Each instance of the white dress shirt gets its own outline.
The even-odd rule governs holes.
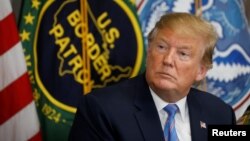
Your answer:
[[[175,116],[175,126],[177,134],[179,141],[191,141],[191,133],[189,115],[188,106],[186,101],[187,97],[185,97],[175,103],[178,107],[179,110],[177,112]],[[162,127],[163,131],[164,130],[164,126],[168,116],[167,112],[165,112],[163,108],[167,105],[170,104],[162,100],[150,87],[151,94],[153,98],[155,104],[159,115]]]

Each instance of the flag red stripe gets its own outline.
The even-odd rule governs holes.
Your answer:
[[[17,29],[15,24],[16,23],[12,21],[15,19],[15,18],[13,13],[12,13],[7,16],[1,21],[0,22],[0,41],[1,45],[0,50],[0,55],[2,55],[8,50],[12,47],[19,42],[19,38]]]
[[[241,101],[235,108],[234,106],[234,110],[238,110],[241,106],[242,108],[242,106],[250,97],[250,93],[246,95],[248,96],[242,100],[244,101]]]
[[[140,9],[144,1],[145,0],[141,0],[139,4],[137,6],[137,10]]]
[[[0,124],[2,124],[11,117],[27,105],[33,100],[32,93],[30,85],[28,78],[28,74],[26,73],[23,75],[0,92],[0,105],[1,109],[0,116]]]
[[[0,6],[0,68],[0,87],[0,140],[29,140],[27,139],[41,141],[41,137],[40,132],[39,123],[32,95],[32,90],[29,81],[24,58],[21,44],[19,40],[18,30],[17,29],[14,15],[12,11],[10,0],[2,0]]]
[[[42,141],[42,139],[41,132],[38,132],[38,133],[33,136],[33,137],[28,140],[29,141]]]

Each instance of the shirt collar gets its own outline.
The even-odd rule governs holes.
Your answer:
[[[169,103],[160,98],[151,88],[149,88],[155,104],[158,112],[160,112],[163,108],[169,104]],[[185,120],[185,116],[187,111],[187,104],[186,100],[187,98],[185,95],[185,97],[181,99],[175,103],[178,107],[180,112],[181,117],[183,121]]]

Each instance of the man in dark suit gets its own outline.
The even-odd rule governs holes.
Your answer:
[[[207,125],[212,124],[236,124],[234,112],[231,107],[218,98],[206,92],[200,91],[192,87],[194,83],[201,81],[212,66],[212,56],[215,45],[217,41],[217,35],[212,25],[202,19],[187,13],[173,13],[164,15],[156,24],[155,28],[151,32],[148,38],[149,46],[147,50],[146,68],[146,72],[138,76],[109,87],[93,90],[90,94],[83,96],[80,102],[70,134],[69,140],[88,141],[165,141],[174,136],[180,141],[207,141]],[[169,105],[174,105],[175,113],[172,117],[165,108]],[[171,117],[171,131],[167,125],[170,124]]]

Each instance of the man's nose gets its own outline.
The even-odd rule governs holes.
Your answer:
[[[166,52],[165,56],[164,54],[163,63],[166,65],[174,66],[173,65],[175,57],[175,53],[174,50],[168,50],[170,51]]]

